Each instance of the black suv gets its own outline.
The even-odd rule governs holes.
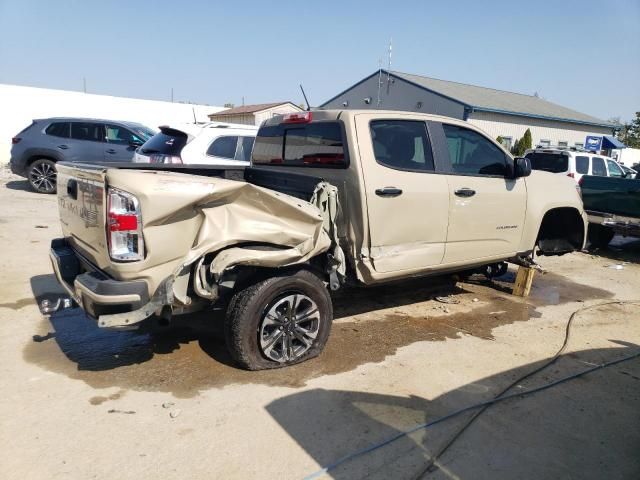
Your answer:
[[[10,163],[12,172],[27,178],[31,186],[38,193],[56,193],[56,177],[55,162],[64,161],[90,163],[117,162],[131,162],[136,148],[144,143],[156,133],[142,124],[129,122],[74,118],[51,118],[36,120],[12,139],[11,159]]]

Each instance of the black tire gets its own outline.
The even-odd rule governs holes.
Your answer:
[[[615,235],[615,232],[609,227],[597,224],[590,223],[588,227],[588,239],[592,247],[599,248],[606,248],[609,244]]]
[[[32,162],[27,169],[27,178],[32,189],[38,193],[52,194],[56,193],[56,181],[57,177],[55,165],[55,162],[44,158],[40,158]]]
[[[232,358],[241,367],[248,370],[257,370],[279,368],[303,362],[317,356],[322,352],[330,333],[333,316],[332,301],[325,284],[314,274],[304,269],[291,273],[277,275],[254,284],[236,293],[230,302],[225,320],[224,329],[226,344]],[[311,306],[309,310],[313,310],[313,303],[317,307],[313,314],[313,323],[316,330],[314,340],[307,346],[294,337],[295,333],[275,332],[275,326],[272,336],[264,337],[268,321],[274,318],[266,315],[292,295],[294,296],[293,304],[297,303],[295,298],[302,298],[298,302],[298,308],[306,302]],[[267,356],[263,348],[263,343],[275,338],[278,333],[282,339],[284,350],[284,342],[289,341],[289,346],[298,341],[298,350],[307,349],[294,358],[283,358],[276,360]],[[300,313],[301,318],[306,314],[306,310]],[[293,340],[287,340],[282,336],[286,335]],[[295,351],[287,349],[287,353]],[[297,316],[297,309],[293,316]],[[297,323],[293,321],[287,323]]]

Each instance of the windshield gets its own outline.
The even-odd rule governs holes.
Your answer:
[[[553,173],[560,173],[568,171],[568,156],[554,153],[542,153],[532,152],[525,155],[531,162],[532,169],[547,171]]]

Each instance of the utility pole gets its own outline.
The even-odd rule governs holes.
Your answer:
[[[86,82],[86,77],[83,77],[83,90],[85,94],[87,93]]]
[[[171,103],[175,102],[174,101],[174,90],[172,86],[171,88]]]

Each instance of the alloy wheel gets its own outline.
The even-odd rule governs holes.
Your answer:
[[[53,165],[48,162],[38,162],[29,170],[29,179],[34,188],[38,191],[48,193],[56,189],[56,171]]]
[[[269,359],[281,363],[295,360],[299,358],[313,346],[320,328],[320,313],[316,303],[307,296],[300,293],[288,293],[278,299],[268,306],[265,310],[259,326],[259,342],[262,353]]]

